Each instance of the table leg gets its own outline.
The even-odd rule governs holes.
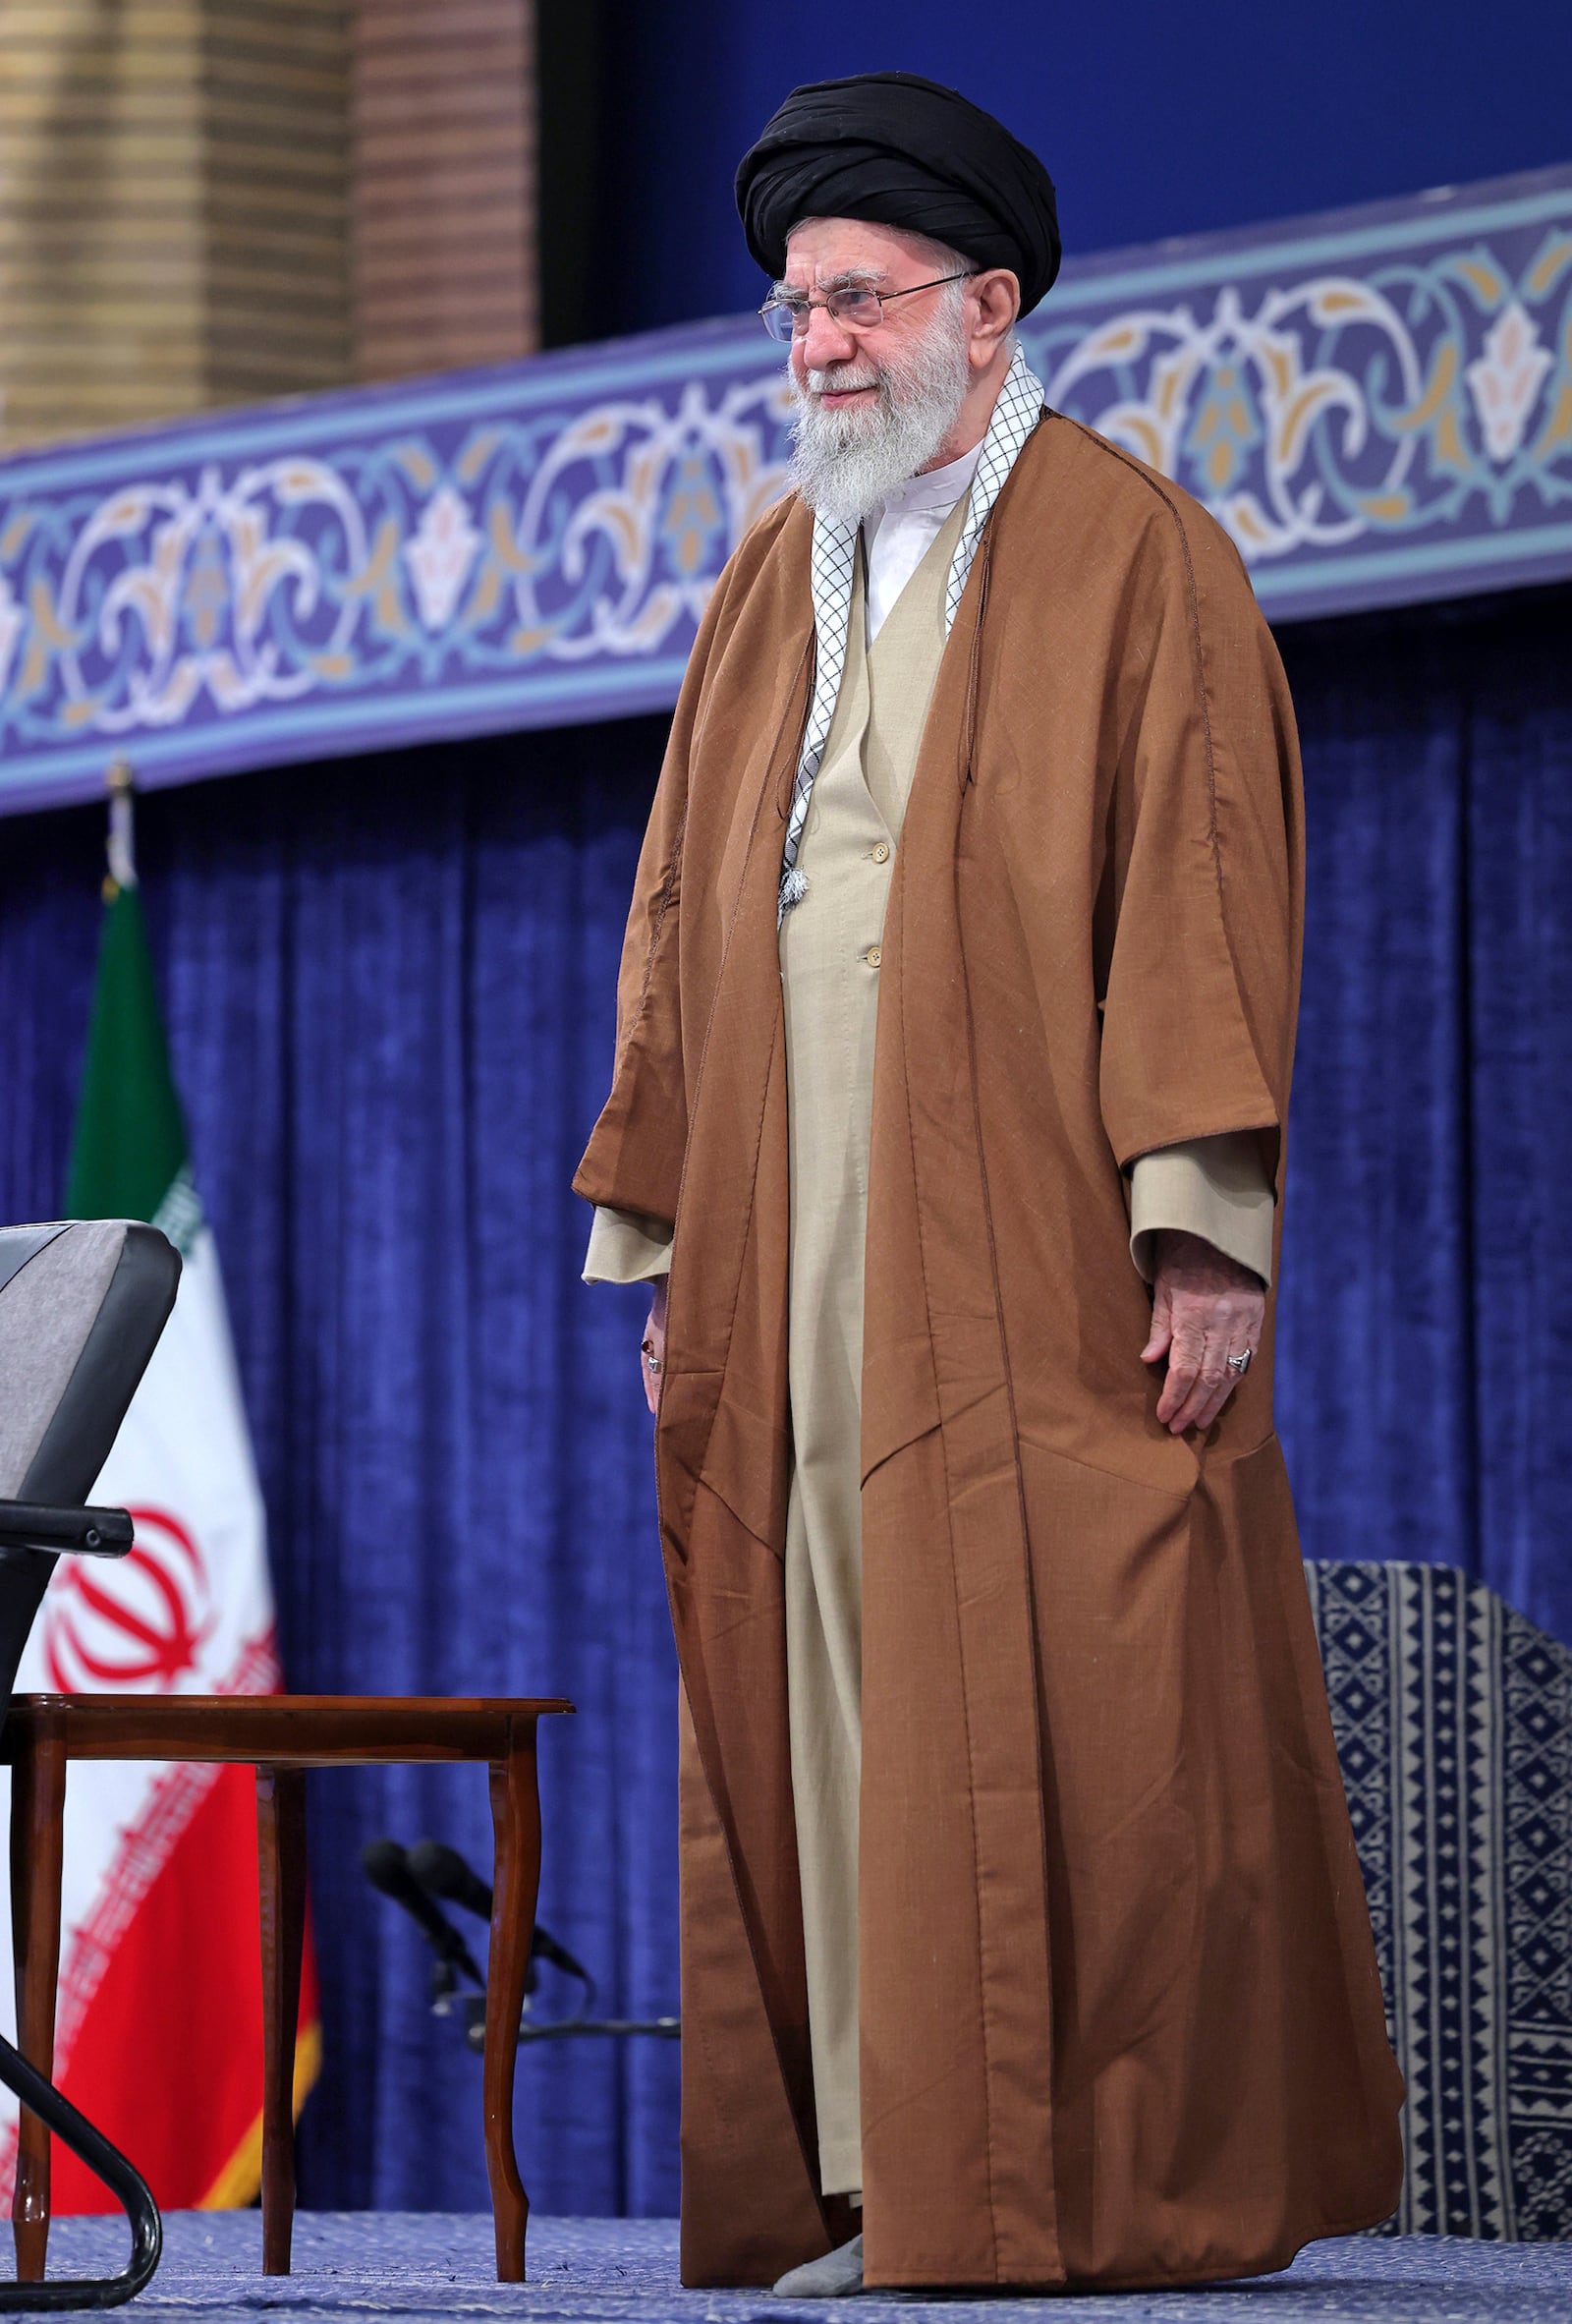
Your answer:
[[[260,1764],[255,1769],[257,1818],[264,2055],[261,2203],[263,2234],[263,2273],[274,2276],[289,2276],[296,2193],[293,2087],[302,1971],[306,1896],[305,1770]]]
[[[60,1941],[66,1757],[63,1731],[57,1720],[36,1712],[28,1723],[17,1722],[11,1815],[12,1916],[19,2046],[26,2060],[52,2077]],[[39,2119],[24,2107],[20,2114],[13,2221],[19,2282],[40,2282],[44,2279],[50,2220],[51,2134]]]
[[[540,1820],[535,1750],[535,1722],[532,1719],[515,1723],[507,1759],[491,1764],[489,1779],[495,1842],[492,1914],[488,1956],[483,2072],[485,2152],[493,2206],[498,2282],[523,2282],[529,2203],[518,2169],[513,2130],[513,2106],[518,2032],[534,1923],[540,1865]]]

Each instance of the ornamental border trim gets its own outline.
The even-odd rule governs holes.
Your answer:
[[[117,755],[151,785],[446,737],[593,720],[669,708],[712,584],[742,534],[783,489],[790,410],[778,354],[749,317],[692,326],[408,385],[352,390],[22,455],[0,464],[0,813],[93,796]],[[1182,483],[1220,519],[1241,549],[1265,611],[1279,622],[1572,577],[1572,167],[1279,225],[1075,261],[1021,336],[1052,403]]]

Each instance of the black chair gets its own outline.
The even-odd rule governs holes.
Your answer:
[[[163,1234],[142,1223],[111,1220],[0,1228],[0,1704],[11,1698],[23,1651],[58,1555],[124,1556],[132,1544],[132,1523],[126,1511],[84,1506],[174,1304],[181,1260]],[[159,2263],[163,2225],[150,2191],[134,2167],[9,2043],[0,2038],[0,2080],[110,2188],[126,2210],[134,2240],[130,2265],[117,2277],[0,2284],[0,2311],[35,2311],[119,2304],[143,2288]],[[24,2158],[20,2145],[15,2219],[21,2240],[29,2208]],[[8,1756],[0,1728],[0,1759]]]

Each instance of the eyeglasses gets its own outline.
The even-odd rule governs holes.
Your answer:
[[[847,287],[831,291],[818,300],[779,295],[770,297],[758,312],[769,336],[782,343],[806,334],[812,310],[819,305],[845,329],[860,333],[876,329],[883,320],[883,308],[887,302],[958,280],[969,279],[970,270],[964,270],[901,290],[883,294],[864,287]]]

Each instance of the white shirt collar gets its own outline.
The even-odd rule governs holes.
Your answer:
[[[874,524],[886,517],[931,514],[947,515],[970,486],[982,450],[981,442],[955,460],[916,476],[894,489],[871,515]]]
[[[864,535],[867,553],[867,635],[870,645],[876,639],[884,621],[927,548],[959,502],[967,496],[981,456],[981,444],[956,460],[909,480],[865,520]]]

